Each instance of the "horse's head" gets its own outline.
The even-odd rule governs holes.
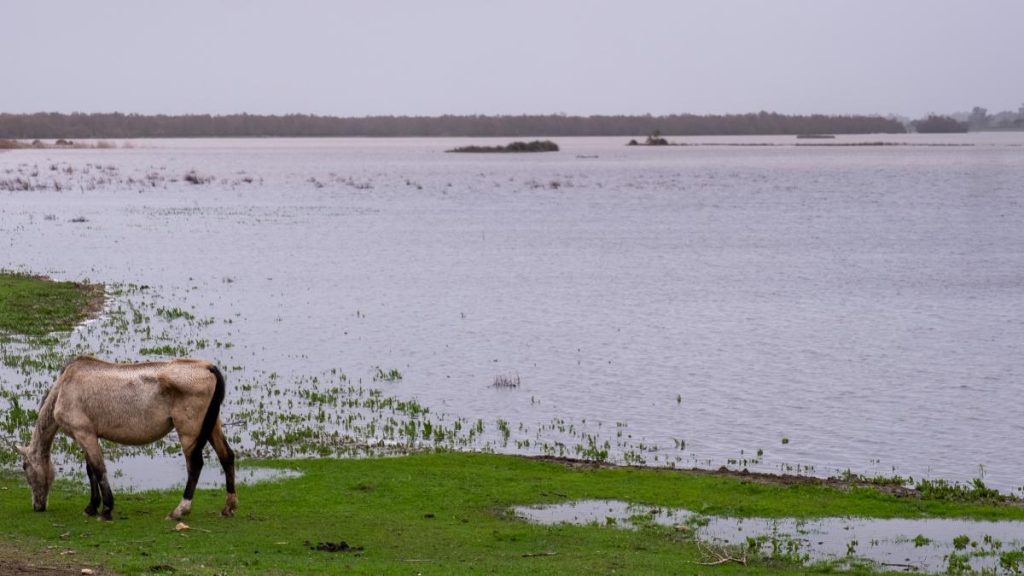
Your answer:
[[[19,446],[17,448],[23,458],[23,468],[27,480],[32,492],[33,507],[34,511],[45,511],[47,506],[48,494],[55,476],[55,469],[50,459],[37,454],[25,447]]]

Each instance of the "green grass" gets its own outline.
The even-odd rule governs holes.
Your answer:
[[[0,332],[14,333],[32,336],[41,336],[58,331],[68,331],[103,305],[103,286],[70,282],[58,282],[43,278],[0,270]]]
[[[11,473],[0,476],[0,539],[30,555],[49,548],[71,550],[80,565],[100,565],[122,574],[148,574],[172,568],[179,574],[313,574],[336,573],[397,574],[556,574],[803,573],[814,569],[764,559],[749,565],[700,566],[701,552],[686,533],[660,527],[627,530],[598,526],[535,526],[508,515],[509,506],[598,498],[685,508],[715,515],[812,517],[825,516],[1024,518],[1024,508],[896,498],[868,488],[839,491],[823,486],[767,484],[738,478],[664,470],[625,468],[573,469],[560,464],[517,457],[472,453],[437,453],[377,459],[276,461],[264,465],[297,468],[305,474],[300,478],[239,488],[239,515],[229,520],[218,517],[224,492],[204,489],[197,494],[187,532],[178,533],[164,517],[178,502],[179,492],[116,493],[115,522],[104,524],[80,514],[88,496],[86,487],[61,482],[54,488],[47,513],[33,513],[26,483]],[[343,542],[362,551],[333,553],[311,550],[318,542]],[[209,461],[205,475],[218,473]]]

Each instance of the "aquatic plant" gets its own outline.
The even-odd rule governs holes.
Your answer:
[[[373,381],[378,382],[383,381],[387,381],[389,382],[401,380],[403,377],[399,370],[394,368],[386,371],[378,365],[373,377]]]
[[[915,488],[922,498],[939,500],[962,501],[985,501],[990,500],[997,501],[1012,498],[1002,494],[998,491],[987,487],[980,478],[975,478],[968,486],[957,482],[949,482],[941,479],[935,480],[922,480],[916,484]]]
[[[517,388],[521,385],[520,376],[516,373],[512,374],[504,374],[496,376],[495,377],[491,387],[496,388]]]
[[[184,181],[194,185],[200,185],[205,184],[211,182],[215,180],[215,178],[211,176],[206,176],[198,174],[195,170],[190,170],[192,171],[187,172],[183,178]]]

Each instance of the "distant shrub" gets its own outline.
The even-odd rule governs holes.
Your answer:
[[[662,137],[659,130],[655,130],[652,134],[647,137],[646,141],[646,145],[653,146],[666,146],[670,144],[666,139]]]

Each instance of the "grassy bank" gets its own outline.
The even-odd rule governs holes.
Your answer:
[[[47,278],[4,271],[0,271],[0,333],[4,332],[40,336],[56,331],[67,331],[102,308],[103,302],[103,287],[87,283],[59,282]]]
[[[80,566],[102,567],[123,574],[167,573],[192,574],[319,574],[328,573],[444,574],[461,573],[540,574],[598,573],[639,574],[684,573],[791,573],[815,571],[789,562],[753,556],[749,565],[728,564],[712,567],[701,564],[710,560],[686,530],[652,526],[633,531],[603,526],[536,526],[517,519],[508,512],[509,506],[601,498],[686,508],[707,514],[805,517],[826,516],[1024,518],[1024,508],[898,498],[866,487],[842,491],[822,485],[769,483],[736,477],[653,469],[579,467],[518,457],[468,453],[438,453],[357,460],[312,460],[267,462],[269,466],[291,467],[303,471],[303,477],[241,488],[239,515],[231,520],[218,517],[223,492],[211,490],[200,491],[186,532],[176,532],[164,516],[178,502],[178,491],[118,494],[114,523],[101,523],[80,513],[88,497],[85,487],[62,482],[53,491],[47,513],[32,512],[28,488],[21,479],[8,473],[0,479],[0,539],[30,554],[71,553]],[[349,551],[330,552],[310,549],[322,543],[348,544]]]

